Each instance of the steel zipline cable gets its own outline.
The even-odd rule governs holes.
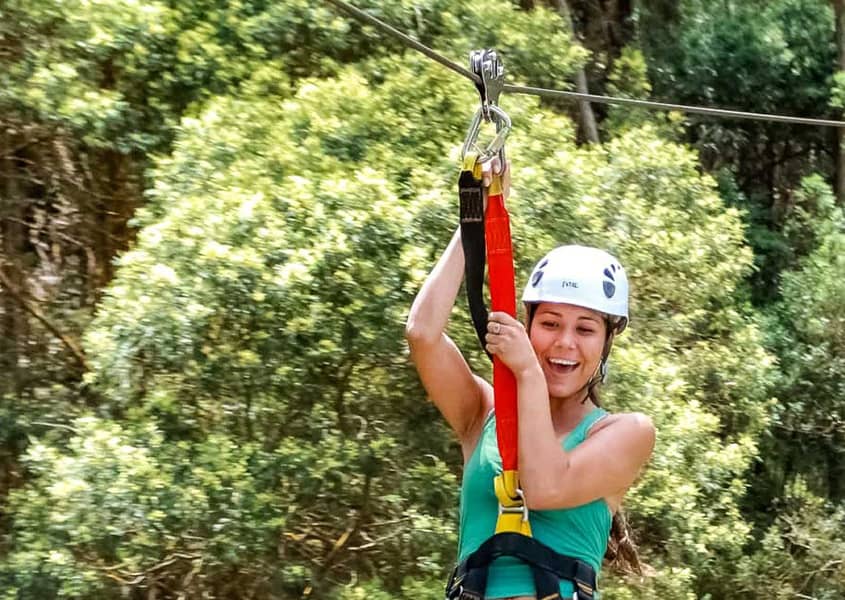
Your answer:
[[[550,98],[562,98],[606,104],[618,104],[655,110],[674,111],[724,118],[742,119],[816,126],[845,128],[845,122],[841,121],[742,111],[676,104],[634,99],[588,94],[526,86],[506,84],[502,88],[504,92],[527,94]],[[336,8],[357,19],[372,26],[389,35],[394,37],[433,60],[478,84],[479,78],[469,71],[404,33],[342,0],[326,0]]]

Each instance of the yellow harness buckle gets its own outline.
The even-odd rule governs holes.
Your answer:
[[[495,533],[512,532],[528,536],[532,536],[529,520],[529,511],[526,505],[523,492],[518,485],[518,473],[515,469],[498,474],[494,480],[494,488],[499,504],[499,509]]]

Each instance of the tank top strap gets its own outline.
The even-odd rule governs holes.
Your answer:
[[[597,422],[609,414],[606,410],[597,407],[585,416],[567,436],[564,441],[564,445],[566,449],[571,449],[584,441],[591,427]],[[482,427],[482,437],[495,422],[495,411],[491,409],[486,416],[485,421]]]
[[[598,421],[610,414],[603,409],[597,407],[583,418],[578,424],[573,431],[569,433],[564,441],[565,450],[573,448],[584,441],[590,428]]]

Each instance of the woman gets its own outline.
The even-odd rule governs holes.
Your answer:
[[[597,574],[608,545],[625,550],[624,527],[611,526],[625,494],[652,453],[656,432],[649,418],[639,413],[610,414],[599,407],[597,388],[604,375],[613,339],[627,324],[627,280],[623,269],[613,257],[599,249],[568,246],[552,250],[535,268],[523,294],[527,315],[525,326],[505,313],[491,312],[486,337],[486,350],[499,358],[513,371],[518,383],[519,477],[535,538],[559,553],[590,563]],[[487,381],[471,372],[460,351],[444,331],[463,278],[464,258],[458,230],[422,287],[411,308],[406,328],[411,355],[426,391],[459,438],[465,463],[462,486],[459,561],[474,551],[494,532],[498,509],[492,478],[501,470],[493,412],[493,388]],[[535,588],[530,569],[517,559],[504,556],[490,566],[485,598],[534,599]],[[573,583],[561,580],[561,596],[573,598]],[[509,186],[507,171],[503,183],[506,196]],[[617,539],[609,539],[612,528]]]

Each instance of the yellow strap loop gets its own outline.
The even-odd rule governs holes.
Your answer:
[[[477,153],[469,153],[463,158],[462,171],[468,171],[472,172],[474,178],[479,181],[482,177],[482,161],[477,160],[479,157]],[[495,195],[503,193],[502,178],[500,174],[493,173],[491,176],[491,182],[486,191],[488,195]]]
[[[518,473],[515,469],[498,474],[494,480],[494,489],[499,502],[499,513],[495,533],[510,532],[520,533],[529,537],[532,535],[528,516],[528,509],[518,485]]]
[[[502,179],[500,174],[492,174],[491,183],[488,188],[487,192],[489,196],[499,195],[503,193]]]
[[[476,180],[480,180],[482,177],[482,163],[478,159],[478,153],[470,152],[463,157],[462,167],[462,171],[468,171],[472,172],[473,176]]]

